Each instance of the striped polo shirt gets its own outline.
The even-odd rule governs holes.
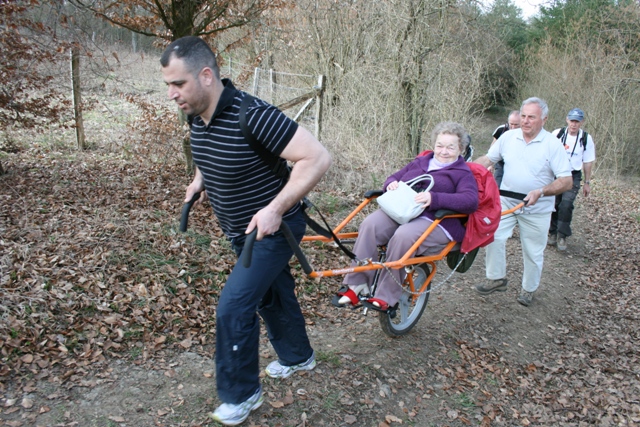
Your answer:
[[[277,177],[245,140],[239,124],[239,111],[242,100],[246,94],[236,89],[229,79],[222,79],[224,88],[210,123],[206,125],[199,115],[191,119],[191,146],[194,161],[204,178],[204,184],[212,206],[223,232],[230,239],[244,234],[251,219],[259,210],[265,207],[273,200],[286,184],[286,179]],[[248,108],[246,114],[248,127],[258,141],[278,157],[296,133],[298,125],[274,106],[257,99]],[[290,217],[300,209],[300,204],[296,204],[282,218]]]

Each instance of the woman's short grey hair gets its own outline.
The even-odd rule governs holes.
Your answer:
[[[448,134],[457,136],[459,139],[459,143],[462,153],[466,150],[470,143],[471,139],[469,134],[461,124],[454,122],[441,122],[435,126],[431,134],[432,146],[434,146],[436,142],[438,135],[443,134]]]
[[[522,102],[521,108],[520,112],[525,105],[532,104],[537,104],[541,109],[541,119],[545,119],[548,115],[549,109],[547,104],[544,100],[537,97],[530,97]]]

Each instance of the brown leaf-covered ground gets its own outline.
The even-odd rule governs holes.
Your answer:
[[[193,211],[187,234],[178,233],[178,218],[187,178],[178,162],[116,157],[97,151],[80,154],[68,150],[50,151],[35,147],[5,157],[6,174],[0,177],[0,426],[215,426],[206,416],[216,405],[214,357],[216,299],[235,258],[207,208]],[[410,334],[394,340],[381,333],[376,314],[333,308],[328,301],[339,285],[339,279],[308,280],[298,269],[299,295],[319,362],[315,371],[280,381],[264,378],[265,404],[248,418],[247,426],[617,426],[640,425],[640,387],[638,289],[640,282],[640,184],[607,181],[600,172],[590,199],[579,198],[572,237],[566,254],[547,248],[542,285],[531,308],[516,304],[522,261],[518,239],[508,241],[510,290],[503,294],[479,298],[471,287],[484,276],[482,251],[469,273],[457,274],[433,293],[423,318]],[[336,220],[359,199],[322,187],[312,197]],[[320,269],[343,266],[346,262],[334,247],[304,246],[312,265]],[[262,365],[275,356],[263,334]]]

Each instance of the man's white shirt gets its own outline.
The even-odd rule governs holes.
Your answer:
[[[584,131],[580,128],[576,137],[568,134],[568,130],[566,130],[566,137],[564,143],[564,148],[571,164],[572,170],[582,170],[583,164],[595,161],[596,157],[595,146],[591,135],[587,133],[587,139],[586,150],[580,142]],[[552,132],[553,136],[557,136],[560,130],[560,128]]]
[[[505,132],[490,148],[487,155],[492,162],[505,161],[504,173],[500,189],[527,195],[532,190],[539,189],[551,183],[558,177],[571,177],[571,166],[564,148],[556,137],[544,129],[532,140],[527,144],[524,139],[521,128]],[[541,213],[552,212],[554,208],[555,196],[546,196],[539,199],[534,206],[525,209],[525,213]],[[518,204],[520,200],[502,197],[503,208],[509,208]]]

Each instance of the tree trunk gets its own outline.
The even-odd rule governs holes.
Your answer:
[[[402,85],[404,93],[404,112],[403,116],[405,121],[405,142],[409,156],[416,156],[421,150],[421,145],[424,117],[423,109],[420,104],[418,90],[413,83],[405,82]]]
[[[193,160],[190,143],[190,137],[188,132],[183,139],[182,142],[183,149],[183,153],[185,157],[185,167],[187,174],[192,175],[195,171]]]
[[[193,174],[195,169],[193,159],[190,143],[190,132],[187,132],[182,140],[182,146],[183,152],[185,159],[185,167],[186,171],[189,175]],[[183,110],[179,109],[178,114],[179,122],[182,127],[187,122],[187,118]]]

